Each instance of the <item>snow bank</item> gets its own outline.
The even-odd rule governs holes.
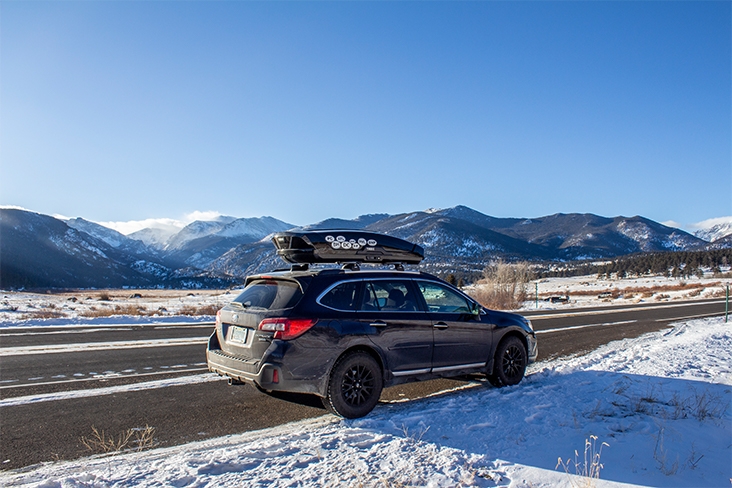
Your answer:
[[[383,404],[365,419],[347,421],[328,416],[250,433],[219,438],[170,448],[37,466],[23,472],[1,474],[0,483],[6,486],[73,487],[114,486],[443,486],[619,486],[626,484],[661,486],[729,486],[732,475],[732,324],[725,324],[721,318],[681,322],[672,329],[606,345],[585,356],[534,365],[529,376],[519,386],[497,389],[479,383],[421,400]],[[600,454],[600,481],[581,478],[556,466],[559,457],[569,462],[569,472],[583,471],[586,440]]]

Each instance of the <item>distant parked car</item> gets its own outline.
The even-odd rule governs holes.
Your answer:
[[[378,402],[383,387],[411,381],[483,372],[494,386],[516,385],[523,378],[526,366],[537,358],[537,340],[530,322],[520,315],[486,309],[452,285],[428,273],[405,271],[403,264],[419,264],[425,254],[420,246],[387,235],[347,230],[278,233],[272,239],[280,256],[292,264],[292,268],[248,277],[243,292],[217,314],[216,328],[208,343],[207,358],[209,370],[228,377],[230,384],[249,383],[261,390],[307,393],[320,396],[327,410],[342,417],[355,418],[367,415]],[[394,269],[359,269],[365,263],[393,265]],[[324,263],[342,263],[342,268],[310,266]]]

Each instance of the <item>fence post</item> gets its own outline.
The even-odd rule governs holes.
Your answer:
[[[538,309],[538,280],[535,284],[535,308]]]
[[[726,286],[726,292],[725,313],[725,323],[729,322],[728,321],[729,311],[729,305],[730,287],[728,283]]]

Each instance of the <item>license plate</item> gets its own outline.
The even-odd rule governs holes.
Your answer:
[[[244,344],[246,343],[248,330],[247,328],[238,327],[236,326],[231,326],[230,341]]]

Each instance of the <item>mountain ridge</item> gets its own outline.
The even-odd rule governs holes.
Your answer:
[[[80,217],[63,220],[24,210],[0,208],[0,287],[24,287],[185,286],[189,287],[226,286],[239,282],[245,275],[284,266],[267,239],[272,233],[292,229],[360,229],[397,236],[422,245],[427,254],[421,267],[437,273],[452,269],[479,271],[488,263],[496,259],[550,262],[583,259],[605,259],[633,253],[679,250],[699,250],[732,247],[732,236],[720,237],[711,243],[684,231],[667,226],[643,217],[604,217],[592,214],[557,214],[533,218],[500,218],[489,216],[466,206],[395,214],[366,214],[353,219],[330,218],[301,228],[272,217],[242,218],[224,216],[208,221],[195,221],[167,238],[162,246],[159,239],[152,244],[132,236],[153,237],[155,229],[144,229],[128,236]]]

